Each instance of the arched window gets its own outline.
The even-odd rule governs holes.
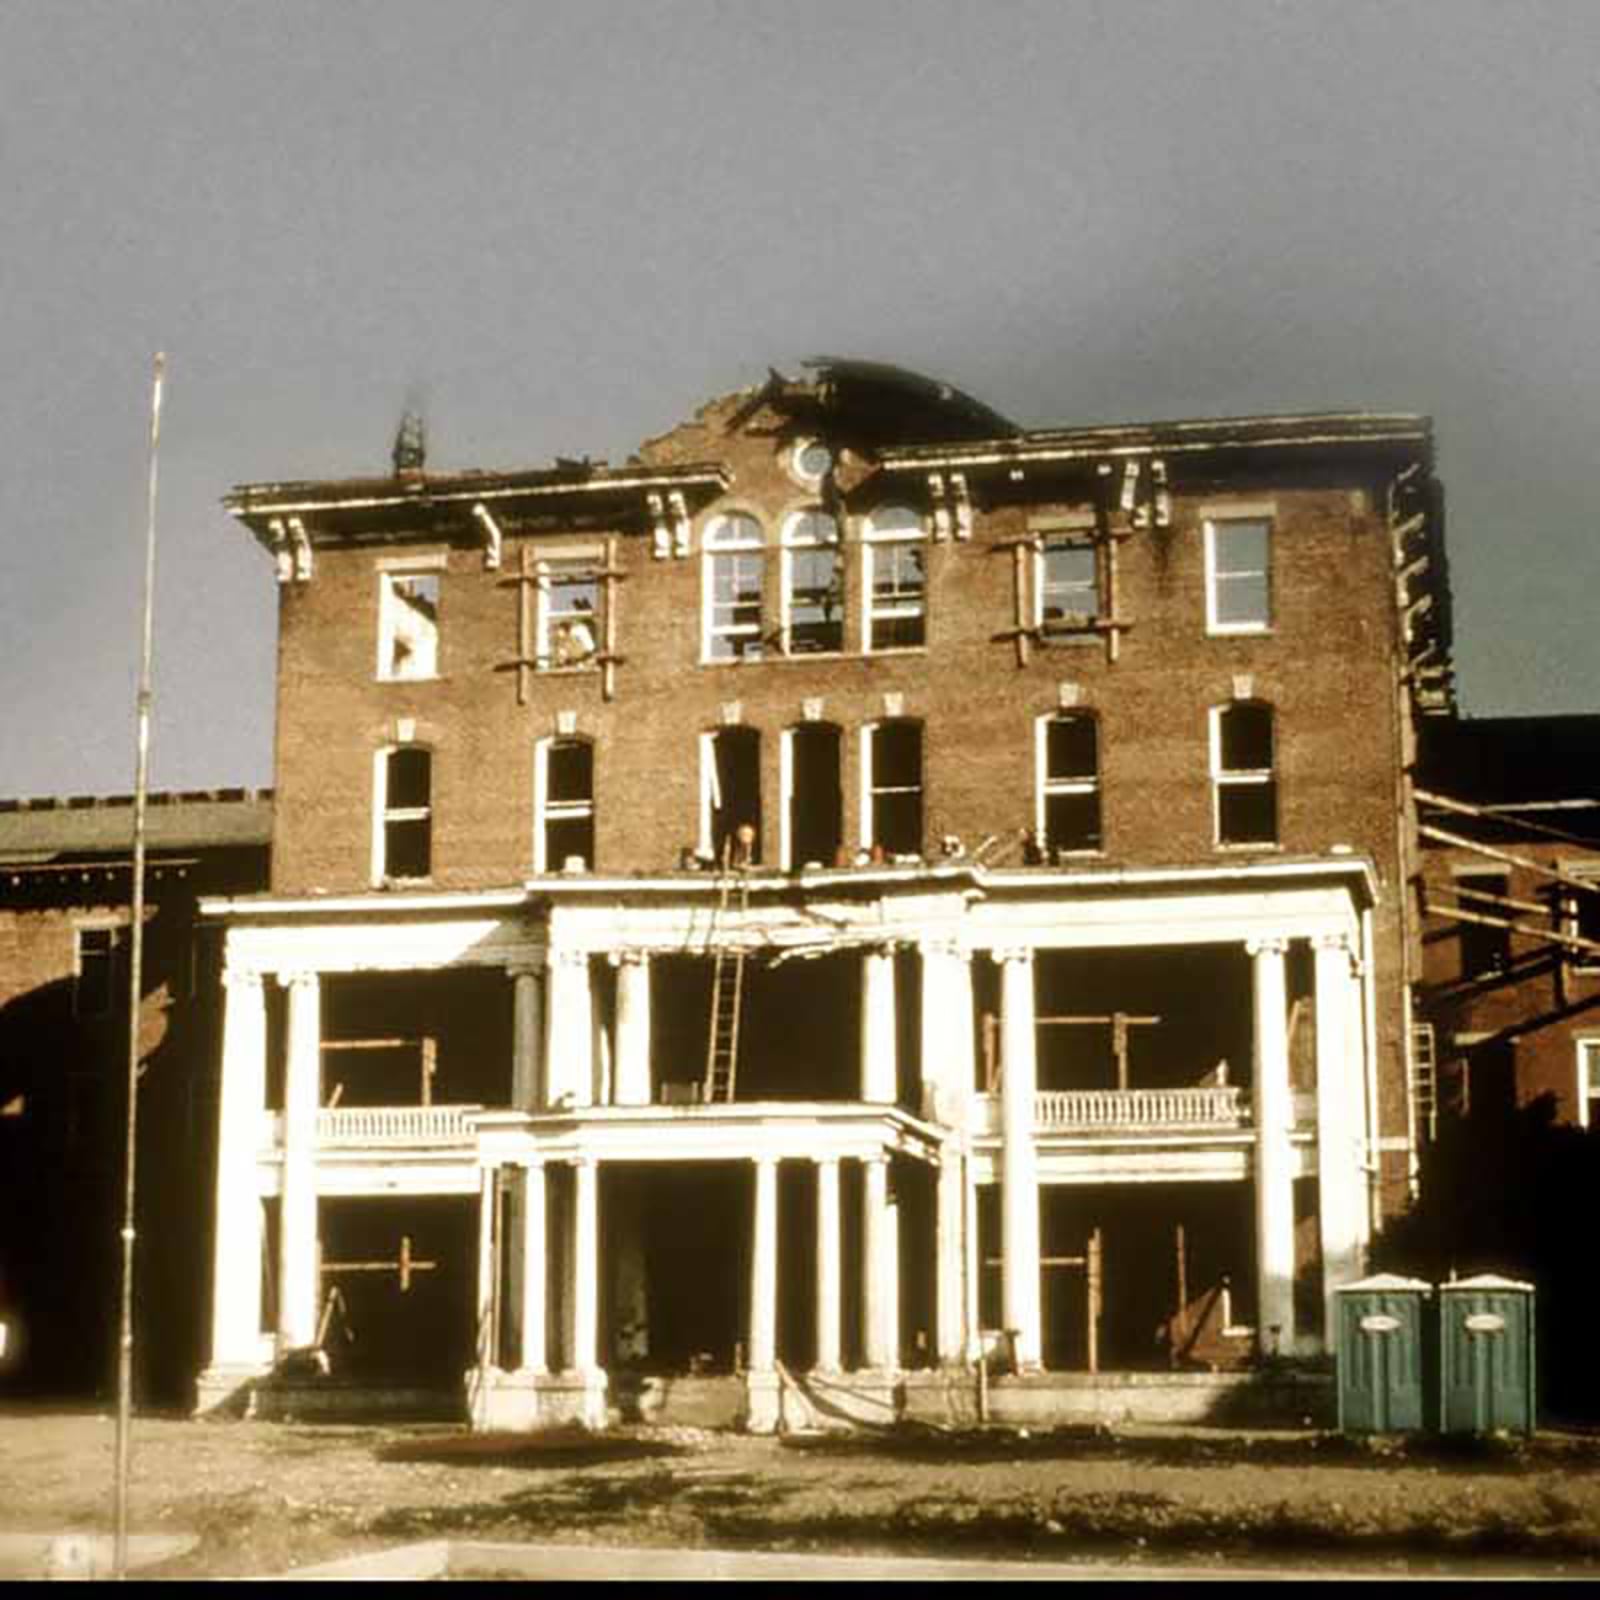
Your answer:
[[[1274,844],[1278,841],[1277,802],[1274,762],[1274,714],[1271,705],[1257,701],[1238,701],[1212,710],[1211,748],[1216,837],[1220,845],[1251,845]]]
[[[405,745],[378,752],[375,775],[375,813],[373,878],[377,882],[424,879],[431,875],[431,750],[421,745]]]
[[[592,871],[595,858],[594,746],[583,738],[568,737],[540,741],[535,754],[535,870],[542,873],[567,870],[570,866]]]
[[[921,515],[908,506],[892,505],[875,510],[866,521],[863,536],[864,639],[867,651],[922,647],[926,642],[926,532]]]
[[[782,543],[782,634],[785,655],[836,652],[843,648],[843,577],[837,521],[829,513],[815,508],[794,514],[784,525]]]
[[[1101,793],[1097,718],[1089,712],[1065,712],[1040,718],[1037,724],[1037,835],[1046,854],[1096,852],[1102,848]]]
[[[764,534],[759,520],[746,512],[730,512],[713,518],[704,531],[704,651],[706,660],[756,659],[762,655],[763,627]]]

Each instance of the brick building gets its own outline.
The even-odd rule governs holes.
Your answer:
[[[391,477],[241,487],[226,502],[277,563],[280,641],[271,891],[205,902],[224,934],[226,998],[212,1338],[201,1403],[222,1404],[307,1347],[354,1394],[461,1385],[481,1426],[721,1405],[751,1425],[957,1406],[982,1330],[1008,1330],[1017,1372],[994,1385],[996,1414],[1067,1414],[1161,1390],[1160,1405],[1202,1415],[1228,1381],[1211,1371],[1324,1349],[1331,1286],[1360,1274],[1372,1235],[1406,1198],[1416,1167],[1409,991],[1419,975],[1408,771],[1419,719],[1449,708],[1449,612],[1429,423],[1417,416],[1348,414],[1027,431],[947,386],[867,363],[830,362],[715,401],[622,464],[436,475],[404,434]]]
[[[126,797],[0,801],[0,1324],[0,1391],[55,1396],[106,1395],[114,1384],[126,1117],[132,805]],[[150,796],[141,1053],[137,1394],[144,1403],[183,1404],[207,1344],[210,1208],[194,1204],[211,1180],[219,1038],[217,929],[199,923],[198,897],[260,890],[267,882],[270,796],[235,790]]]

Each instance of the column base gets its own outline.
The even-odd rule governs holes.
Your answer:
[[[905,1408],[905,1385],[902,1375],[892,1368],[847,1372],[814,1370],[804,1374],[752,1373],[746,1374],[747,1396],[744,1426],[749,1432],[811,1432],[853,1429],[862,1425],[884,1427],[901,1419]]]
[[[597,1431],[608,1425],[608,1380],[605,1371],[549,1373],[513,1370],[470,1368],[464,1377],[470,1426],[475,1432],[526,1431],[575,1424]]]

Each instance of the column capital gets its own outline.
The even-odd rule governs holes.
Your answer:
[[[1329,950],[1353,953],[1353,942],[1349,934],[1344,932],[1322,933],[1313,936],[1311,942],[1316,950]]]
[[[585,1154],[578,1154],[566,1158],[566,1163],[576,1172],[588,1169],[595,1169],[599,1165],[596,1156]]]
[[[639,968],[648,967],[650,960],[650,952],[636,948],[608,952],[606,959],[609,965],[615,968]]]
[[[1246,953],[1252,957],[1277,955],[1281,956],[1286,954],[1289,941],[1285,936],[1265,936],[1245,940]]]
[[[520,1157],[505,1164],[509,1166],[519,1168],[530,1175],[543,1174],[548,1164],[546,1158],[542,1156]]]
[[[1033,962],[1035,952],[1032,946],[1012,946],[1010,947],[997,947],[991,950],[991,958],[998,965],[1016,963],[1021,964]]]
[[[757,1167],[766,1166],[777,1167],[782,1159],[780,1156],[767,1152],[753,1153],[749,1158],[752,1164]]]
[[[924,957],[936,957],[958,959],[970,963],[972,952],[954,938],[935,938],[920,941],[918,948]]]
[[[226,968],[222,975],[222,982],[226,990],[244,992],[250,990],[260,993],[264,985],[264,974],[258,971],[230,968]]]
[[[524,959],[507,963],[505,970],[508,977],[513,980],[525,978],[538,978],[544,970],[543,963]]]
[[[586,969],[590,958],[590,952],[581,949],[563,948],[552,948],[548,951],[546,959],[550,965],[570,969],[582,967]]]
[[[860,1159],[864,1167],[873,1166],[887,1167],[889,1163],[889,1156],[887,1152],[877,1151],[862,1155]]]
[[[293,970],[276,973],[276,982],[285,989],[304,988],[318,984],[321,974],[313,970]]]
[[[813,1158],[814,1165],[821,1167],[839,1167],[841,1163],[841,1157],[836,1154],[823,1154]]]
[[[860,948],[864,957],[891,958],[908,945],[908,940],[886,936],[880,939],[874,939],[863,943]]]

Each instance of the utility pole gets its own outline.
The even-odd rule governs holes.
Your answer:
[[[122,1253],[115,1458],[114,1575],[119,1581],[127,1577],[129,1457],[133,1368],[133,1288],[136,1228],[136,1145],[140,1052],[147,794],[152,693],[152,654],[159,432],[165,356],[158,352],[154,359],[149,456],[145,572],[140,670],[136,704],[136,770],[134,800],[124,1208],[121,1232]]]

